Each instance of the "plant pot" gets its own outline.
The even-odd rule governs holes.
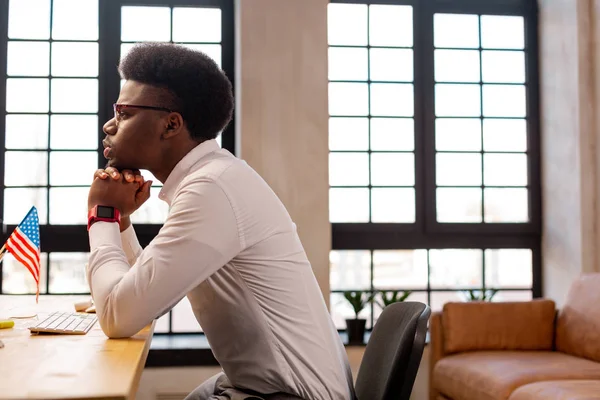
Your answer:
[[[348,343],[346,344],[353,345],[360,345],[364,344],[364,337],[365,333],[366,319],[346,319],[347,332],[348,338]]]

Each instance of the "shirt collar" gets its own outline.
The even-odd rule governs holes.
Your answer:
[[[190,168],[205,156],[219,149],[220,148],[215,139],[202,142],[186,154],[176,165],[167,178],[159,194],[159,198],[170,205],[177,188],[181,182],[188,174]]]

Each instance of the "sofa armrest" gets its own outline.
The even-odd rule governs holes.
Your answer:
[[[449,303],[445,304],[442,315],[443,341],[444,352],[448,354],[466,351],[485,350],[553,350],[554,326],[556,309],[554,301],[545,299],[537,299],[532,301],[522,302],[481,302]]]
[[[430,400],[438,400],[438,393],[433,384],[433,371],[436,364],[440,359],[444,357],[444,351],[442,317],[442,312],[432,312],[430,319],[429,330],[430,334],[429,347],[429,394]]]

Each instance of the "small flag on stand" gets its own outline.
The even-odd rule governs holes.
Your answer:
[[[26,267],[32,275],[36,283],[36,303],[38,303],[39,295],[40,271],[40,246],[39,221],[37,209],[33,206],[22,221],[11,234],[2,248],[0,248],[0,261],[4,256],[6,251],[10,252],[14,257],[18,261]]]

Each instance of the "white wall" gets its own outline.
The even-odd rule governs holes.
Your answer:
[[[582,273],[600,271],[598,248],[599,240],[598,184],[600,161],[597,151],[598,133],[598,84],[596,63],[598,42],[597,22],[600,2],[596,0],[539,0],[541,113],[543,232],[543,285],[544,295],[555,300],[559,306],[563,303],[570,283]]]

